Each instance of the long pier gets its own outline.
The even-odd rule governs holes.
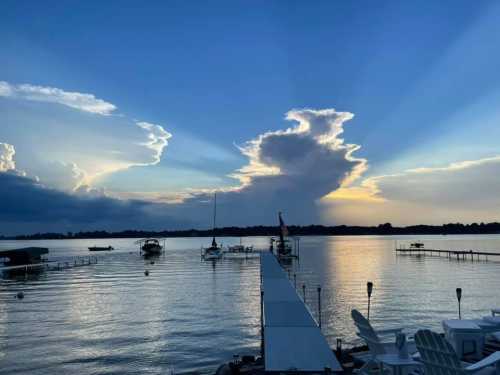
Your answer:
[[[341,372],[342,368],[322,333],[317,323],[292,284],[274,255],[269,252],[261,252],[261,315],[262,349],[264,360],[265,371],[269,373],[285,372],[303,373],[307,372],[322,373]]]
[[[468,250],[452,250],[442,249],[422,248],[412,247],[408,248],[396,247],[395,251],[398,254],[403,254],[419,256],[426,255],[435,256],[444,256],[451,259],[462,260],[472,260],[470,261],[488,260],[488,257],[500,257],[500,253]]]

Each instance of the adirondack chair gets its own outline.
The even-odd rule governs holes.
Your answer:
[[[438,334],[429,330],[419,330],[415,335],[415,340],[416,346],[420,355],[420,359],[424,366],[425,375],[465,375],[469,374],[482,375],[488,375],[493,374],[500,375],[500,351],[494,353],[480,361],[474,364],[466,364],[461,361],[450,343],[447,342],[445,338]]]
[[[358,331],[357,335],[365,341],[369,349],[369,355],[354,355],[354,357],[364,363],[360,370],[362,372],[368,373],[373,370],[380,368],[380,364],[377,358],[378,355],[391,354],[396,354],[398,351],[395,345],[395,335],[402,332],[402,328],[375,330],[367,319],[357,310],[353,309],[351,313],[354,323]],[[410,355],[416,352],[416,349],[413,342],[408,342],[408,351]],[[394,339],[391,341],[383,341],[382,337],[389,334],[394,334]]]

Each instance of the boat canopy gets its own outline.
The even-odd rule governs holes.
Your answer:
[[[0,251],[0,258],[8,258],[10,261],[4,263],[7,265],[19,265],[37,263],[41,261],[41,256],[49,253],[49,249],[40,247],[28,247],[24,248],[10,250],[6,250]]]

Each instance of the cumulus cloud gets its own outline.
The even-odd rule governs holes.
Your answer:
[[[421,168],[409,170],[402,173],[378,176],[365,179],[360,186],[341,189],[329,196],[327,200],[331,206],[328,212],[339,220],[367,224],[374,224],[384,220],[403,225],[422,223],[440,224],[452,221],[470,222],[475,221],[500,221],[500,201],[497,194],[500,189],[500,156],[471,161],[464,161],[437,168]]]
[[[14,146],[6,143],[1,143],[0,141],[0,172],[3,172],[16,169],[15,161],[14,160],[15,150]],[[0,85],[0,89],[1,91],[1,87]]]
[[[305,109],[289,111],[286,116],[287,120],[297,123],[288,129],[264,133],[240,147],[241,152],[248,157],[248,163],[232,175],[240,180],[241,185],[227,191],[220,191],[218,195],[222,225],[242,225],[262,223],[274,223],[277,210],[287,212],[291,221],[297,223],[309,223],[317,221],[317,203],[324,196],[356,179],[367,167],[367,160],[354,157],[353,153],[359,149],[359,145],[347,144],[339,137],[342,133],[345,122],[353,118],[353,114],[332,109],[318,110]],[[196,203],[205,202],[210,199],[210,194],[196,194],[183,203],[183,210],[196,210]]]
[[[4,128],[0,130],[0,138],[4,133],[14,138],[16,146],[21,152],[17,162],[28,174],[39,177],[44,184],[63,190],[73,190],[84,184],[91,185],[103,176],[134,167],[141,167],[158,164],[172,135],[160,125],[142,121],[133,121],[123,116],[109,116],[115,111],[116,106],[89,93],[71,92],[58,88],[28,84],[13,84],[0,80],[0,98],[15,99],[0,101],[0,119],[7,122]],[[25,100],[46,103],[56,103],[76,110],[74,111],[61,110],[60,106],[51,106],[49,110],[42,104],[27,107],[20,102]],[[2,117],[2,107],[9,109],[9,118]],[[88,116],[81,112],[97,114],[101,116]],[[32,137],[26,135],[38,134],[35,143]],[[7,167],[7,158],[2,163],[2,169]]]
[[[0,96],[16,98],[41,102],[56,103],[86,112],[102,115],[110,115],[116,109],[115,105],[98,98],[91,94],[75,92],[65,91],[61,89],[52,87],[27,84],[22,84],[14,85],[4,81],[0,81]]]
[[[352,154],[361,147],[353,144],[345,144],[343,139],[338,137],[343,131],[343,126],[345,122],[353,118],[354,114],[347,112],[338,112],[333,109],[318,110],[306,109],[289,111],[285,119],[298,122],[296,126],[287,129],[266,133],[249,142],[239,150],[249,158],[249,163],[238,171],[234,176],[240,179],[245,185],[258,181],[261,176],[281,176],[280,180],[289,179],[296,183],[305,183],[313,189],[323,189],[324,193],[319,193],[318,198],[337,188],[339,184],[344,184],[355,179],[367,169],[367,163],[365,159],[356,158]]]

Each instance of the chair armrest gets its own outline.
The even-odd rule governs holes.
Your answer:
[[[469,372],[473,372],[479,370],[497,363],[500,362],[500,351],[497,351],[480,361],[472,365],[466,367],[465,370]]]

